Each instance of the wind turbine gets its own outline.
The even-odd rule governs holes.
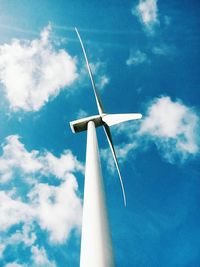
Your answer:
[[[84,198],[83,207],[82,233],[81,242],[81,246],[80,267],[113,267],[115,266],[111,240],[108,220],[105,197],[104,187],[101,168],[98,145],[96,133],[96,127],[102,126],[109,144],[120,180],[125,207],[126,205],[126,197],[123,182],[110,131],[109,127],[116,124],[130,120],[141,119],[142,115],[140,113],[124,114],[109,114],[105,113],[102,103],[98,94],[96,88],[91,69],[83,43],[78,30],[75,28],[78,38],[80,42],[85,59],[94,94],[99,114],[70,122],[70,126],[74,134],[83,131],[87,131],[86,163],[85,172]]]

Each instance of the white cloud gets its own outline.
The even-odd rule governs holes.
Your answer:
[[[18,224],[25,221],[28,222],[33,218],[35,212],[34,211],[27,203],[23,203],[20,199],[13,199],[13,197],[8,195],[5,191],[0,191],[0,215],[1,213],[0,220],[0,231],[4,231],[8,229],[13,225]]]
[[[159,149],[162,151],[162,155],[170,162],[174,163],[177,159],[177,157],[182,161],[186,160],[188,157],[196,154],[199,152],[199,148],[198,127],[199,119],[196,113],[190,108],[186,106],[179,101],[174,102],[168,97],[162,97],[153,101],[149,107],[147,117],[143,121],[139,133],[140,135],[144,135],[154,141]]]
[[[43,174],[44,175],[53,175],[60,179],[64,179],[70,173],[76,171],[83,171],[83,166],[75,157],[70,150],[64,150],[60,157],[55,157],[52,153],[47,151],[41,152],[34,150],[30,151],[32,152],[27,151],[23,144],[19,140],[19,136],[15,135],[11,135],[6,138],[6,142],[3,144],[2,149],[3,153],[0,157],[0,182],[4,183],[12,179],[16,170],[20,170],[21,174],[26,175],[32,175],[37,173],[39,175]]]
[[[56,265],[54,261],[50,261],[47,256],[46,250],[42,247],[43,248],[38,248],[38,246],[34,246],[31,248],[32,256],[33,266],[36,267],[56,267]]]
[[[71,230],[75,228],[79,228],[81,224],[82,205],[80,200],[77,196],[76,192],[78,188],[78,185],[74,176],[73,175],[69,175],[68,179],[58,187],[54,186],[50,186],[46,184],[38,184],[30,194],[30,198],[33,205],[37,211],[38,220],[40,225],[42,229],[47,229],[50,233],[50,240],[55,243],[63,243],[69,236]]]
[[[11,135],[6,138],[6,142],[2,147],[3,153],[1,157],[0,155],[0,182],[6,182],[12,178],[13,174],[16,169],[21,169],[25,173],[34,173],[37,171],[41,170],[42,166],[42,165],[38,158],[38,151],[34,151],[28,152],[25,148],[23,144],[19,141],[19,136],[15,135]]]
[[[48,152],[47,152],[39,157],[41,163],[42,161],[43,163],[43,171],[45,175],[51,174],[55,175],[57,178],[64,179],[69,173],[77,171],[83,172],[84,168],[83,166],[76,158],[72,153],[70,150],[64,150],[62,155],[59,158],[54,156],[52,153]]]
[[[31,246],[35,241],[38,235],[34,231],[33,222],[37,223],[41,228],[49,233],[49,240],[54,243],[64,243],[69,237],[71,230],[80,228],[82,212],[82,202],[78,194],[78,185],[75,177],[73,173],[79,172],[83,173],[83,166],[69,150],[65,150],[62,155],[58,158],[48,151],[41,152],[35,150],[27,151],[25,147],[19,140],[19,136],[8,136],[2,148],[2,155],[0,158],[0,172],[3,177],[9,171],[9,179],[12,179],[12,188],[14,184],[16,187],[10,191],[0,191],[0,231],[5,231],[14,225],[23,225],[22,230],[19,230],[3,243],[10,244],[23,242],[27,246]],[[22,187],[26,192],[26,202],[23,195],[20,199],[18,192]],[[1,184],[8,186],[11,181],[3,179]],[[34,182],[30,184],[27,176],[31,178]],[[47,183],[50,179],[47,177],[51,177],[51,186]],[[56,185],[52,185],[56,181],[60,181]],[[1,247],[1,255],[5,247]],[[20,184],[18,178],[21,177]]]
[[[152,32],[155,25],[159,23],[158,16],[157,0],[140,0],[138,5],[132,11],[133,14],[138,16],[141,22],[145,27],[145,28],[151,32]]]
[[[29,224],[26,220],[26,224],[23,225],[21,230],[18,230],[5,241],[5,244],[8,245],[17,244],[22,243],[27,246],[32,246],[35,242],[37,238],[35,233],[34,232],[34,228],[31,221]],[[31,208],[29,206],[27,210]]]
[[[31,41],[23,41],[15,39],[9,44],[4,44],[0,46],[0,80],[4,87],[5,93],[10,105],[11,109],[15,111],[19,110],[32,111],[38,111],[51,97],[55,97],[59,93],[61,89],[72,84],[77,77],[76,66],[76,60],[63,50],[56,51],[50,41],[49,35],[51,30],[50,25],[41,32],[40,39],[36,39]]]
[[[126,61],[126,63],[128,66],[132,65],[136,65],[134,66],[141,64],[145,62],[149,62],[149,61],[146,54],[142,52],[139,50],[135,51],[131,50],[129,57]]]
[[[27,246],[29,246],[35,242],[36,238],[36,233],[30,231],[29,224],[34,221],[38,223],[42,229],[48,231],[49,235],[49,240],[53,243],[64,243],[69,237],[71,230],[76,229],[74,228],[80,229],[82,212],[82,203],[77,194],[78,185],[75,177],[71,174],[69,175],[66,181],[57,186],[52,186],[40,183],[35,186],[29,193],[29,199],[27,203],[24,203],[21,199],[10,196],[3,191],[0,191],[0,231],[6,231],[12,226],[20,223],[24,223],[24,228],[21,232],[19,231],[13,235],[7,240],[6,245],[23,242]]]
[[[35,245],[31,247],[31,254],[32,254],[30,259],[31,261],[32,262],[27,265],[28,264],[21,264],[17,263],[17,261],[8,263],[4,266],[7,267],[23,267],[27,266],[36,267],[56,267],[56,265],[55,261],[50,261],[48,258],[46,251],[44,247],[39,248],[39,247]]]
[[[16,246],[22,243],[26,246],[29,247],[31,247],[35,242],[37,238],[35,233],[34,232],[34,228],[31,221],[31,223],[30,224],[27,220],[26,222],[27,223],[23,225],[21,229],[16,230],[12,235],[8,235],[4,238],[2,243],[0,243],[0,258],[3,258],[4,252],[6,248],[8,245],[12,246],[12,245]],[[18,223],[16,220],[13,224],[20,223],[19,216],[18,218]],[[2,215],[4,217],[5,217],[5,213],[3,210]],[[27,204],[27,211],[30,210]],[[7,224],[6,228],[9,228],[9,225]],[[22,217],[21,222],[24,221]],[[6,229],[3,229],[4,233]],[[3,230],[1,229],[0,229],[1,232]],[[21,210],[21,214],[23,213]],[[11,264],[15,264],[17,263],[13,263]],[[12,199],[9,200],[12,201]],[[6,206],[7,204],[7,203],[5,204]],[[8,209],[7,205],[6,207]]]

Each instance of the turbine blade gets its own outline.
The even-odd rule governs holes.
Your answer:
[[[109,126],[110,126],[123,122],[131,120],[141,119],[142,118],[142,114],[138,113],[131,113],[129,114],[107,114],[103,116],[102,115],[102,120]]]
[[[113,144],[111,135],[109,127],[104,122],[103,126],[108,142],[113,156],[114,160],[117,170],[119,177],[122,190],[124,200],[124,204],[126,207],[126,198],[123,182],[121,174],[119,168],[118,162],[115,151],[114,146]]]
[[[86,51],[84,47],[83,42],[77,29],[76,27],[75,30],[79,39],[82,49],[85,59],[87,67],[88,72],[90,77],[91,82],[95,97],[97,105],[97,106],[100,116],[103,112],[104,114],[104,111],[102,103],[96,89],[95,83],[93,77],[87,56]]]

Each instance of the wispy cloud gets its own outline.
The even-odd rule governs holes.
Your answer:
[[[96,85],[99,90],[103,90],[107,84],[109,84],[110,79],[109,78],[107,74],[105,73],[106,71],[106,63],[103,62],[99,60],[98,61],[94,63],[92,62],[90,65],[96,81]]]
[[[129,66],[134,65],[136,66],[145,62],[149,62],[147,55],[143,52],[139,50],[133,51],[132,49],[129,56],[130,57],[126,60],[126,64]]]
[[[137,144],[133,142],[129,143],[124,143],[115,146],[115,150],[120,164],[124,162],[127,158],[130,152],[134,150],[133,149],[137,148]],[[106,165],[107,169],[113,173],[117,171],[114,161],[113,156],[112,156],[110,148],[108,147],[109,148],[101,149],[100,151],[102,158],[106,161]]]
[[[15,111],[19,110],[30,111],[38,111],[51,97],[55,97],[64,87],[69,86],[74,82],[77,77],[76,66],[76,60],[63,50],[55,51],[49,37],[51,29],[50,25],[41,32],[40,39],[35,39],[31,41],[22,41],[15,39],[9,44],[0,45],[0,80],[4,87],[5,93],[10,105],[10,108]]]
[[[101,29],[93,28],[88,28],[78,27],[78,30],[81,32],[97,34],[119,35],[129,35],[134,33],[131,31],[123,30],[109,29],[105,29],[99,28]],[[70,27],[59,25],[57,25],[53,24],[53,28],[62,30],[64,31],[75,32],[75,27]]]
[[[93,61],[89,59],[91,69],[97,90],[102,91],[103,91],[110,81],[110,79],[106,72],[106,63],[99,59],[95,61]],[[79,82],[82,84],[90,84],[90,79],[87,68],[85,62],[86,61],[82,61],[82,66],[79,78]]]
[[[7,267],[25,267],[25,265],[20,264],[16,262],[11,262],[13,263],[8,263],[4,266]]]
[[[44,247],[39,248],[38,246],[33,246],[31,249],[32,254],[32,258],[34,266],[37,267],[43,267],[41,266],[50,267],[56,267],[56,265],[54,261],[50,261],[47,256],[46,249],[45,251]]]
[[[8,25],[6,25],[1,23],[0,26],[0,28],[8,30],[15,32],[17,32],[26,33],[30,35],[38,36],[38,32],[36,31],[35,31],[28,29],[18,27],[11,25],[6,24]]]
[[[140,21],[147,30],[152,33],[154,29],[155,25],[159,23],[158,17],[158,13],[157,0],[140,0],[138,5],[134,8],[132,10],[132,14],[138,16],[138,17]]]
[[[89,115],[85,110],[81,109],[77,112],[76,118],[78,119],[83,118],[89,116]]]
[[[31,247],[31,263],[30,261],[29,265],[25,264],[21,264],[16,261],[15,262],[11,262],[6,264],[5,267],[28,267],[26,266],[35,267],[44,267],[42,266],[49,267],[56,267],[56,264],[54,260],[49,260],[47,253],[44,247],[40,247],[40,248],[36,245],[35,245]]]
[[[164,16],[164,22],[166,26],[169,26],[171,22],[171,17],[167,16]]]
[[[175,54],[175,48],[174,46],[170,46],[165,44],[159,44],[161,45],[157,45],[152,48],[152,53],[156,55],[163,56],[169,56]]]

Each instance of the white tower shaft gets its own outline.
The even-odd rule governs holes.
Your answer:
[[[81,248],[80,267],[115,267],[112,246],[106,208],[104,187],[101,169],[97,139],[95,125],[93,121],[89,121],[88,125],[87,142],[86,161],[85,180],[84,195],[83,214],[82,231],[81,244]]]

